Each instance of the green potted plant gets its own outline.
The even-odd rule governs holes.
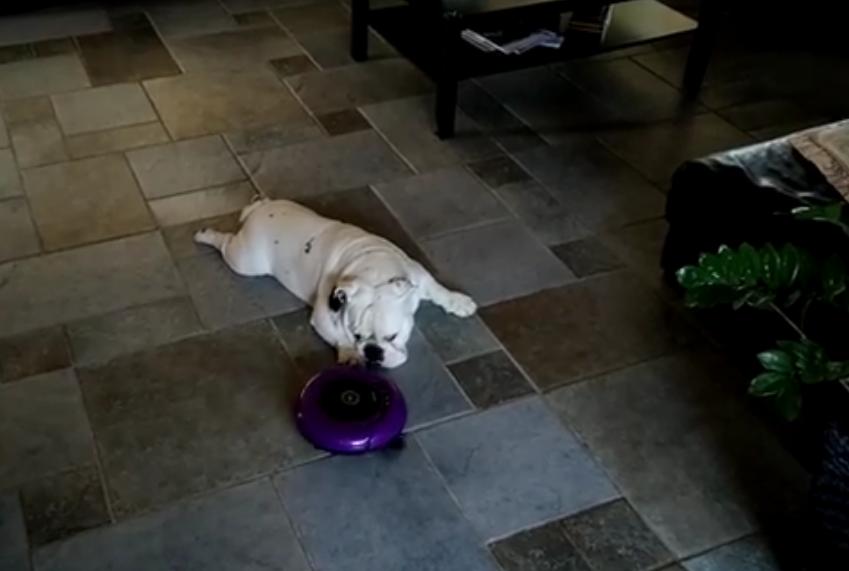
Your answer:
[[[685,292],[685,303],[692,308],[730,307],[736,309],[747,307],[774,313],[788,327],[774,340],[775,346],[756,355],[761,369],[749,382],[749,394],[770,399],[782,417],[790,421],[796,420],[802,410],[804,396],[810,395],[825,383],[833,383],[849,377],[849,360],[830,357],[823,340],[835,347],[835,338],[841,342],[849,331],[849,274],[843,258],[836,254],[821,257],[791,244],[755,247],[745,243],[735,248],[723,246],[715,253],[702,254],[697,263],[679,269],[675,276]],[[822,442],[821,460],[814,476],[811,494],[811,508],[820,534],[841,557],[849,558],[849,413],[844,410],[837,418],[829,419]],[[808,206],[796,209],[792,213],[796,218],[835,224],[849,236],[849,228],[843,220],[844,203],[821,206]],[[809,320],[812,310],[839,317],[840,328],[829,330],[829,339],[818,339],[809,330]]]

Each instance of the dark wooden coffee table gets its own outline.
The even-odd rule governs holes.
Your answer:
[[[405,4],[382,8],[370,8],[370,0],[352,0],[351,55],[358,62],[368,58],[368,30],[370,26],[437,83],[436,114],[437,134],[442,138],[453,137],[457,98],[458,82],[464,79],[584,57],[695,32],[683,83],[688,93],[696,93],[701,85],[715,36],[719,0],[702,0],[699,23],[654,0],[609,1],[585,0],[408,0]],[[525,23],[535,24],[544,22],[546,28],[560,30],[566,37],[560,49],[537,48],[520,55],[508,55],[482,52],[460,39],[462,29],[485,30]],[[604,39],[561,29],[562,16],[578,7],[613,5],[612,19]]]

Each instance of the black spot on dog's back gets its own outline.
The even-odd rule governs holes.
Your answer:
[[[313,239],[310,239],[310,240],[306,242],[304,249],[304,253],[308,255],[311,251],[313,242]]]

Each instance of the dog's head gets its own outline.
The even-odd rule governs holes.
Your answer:
[[[415,287],[406,277],[394,277],[375,286],[356,278],[343,277],[337,283],[330,295],[328,302],[330,309],[338,314],[351,345],[355,347],[361,358],[369,364],[392,368],[399,366],[407,360],[407,345],[414,323],[414,315],[420,302]]]

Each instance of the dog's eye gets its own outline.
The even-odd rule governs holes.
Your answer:
[[[397,335],[397,333],[385,337],[384,340],[391,343],[392,342],[396,339]]]
[[[362,336],[359,334],[354,334],[354,338],[356,342],[360,342],[362,340]]]

